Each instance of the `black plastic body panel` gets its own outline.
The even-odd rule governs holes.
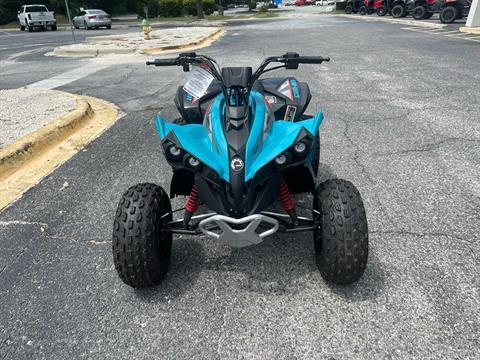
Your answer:
[[[311,99],[311,95],[309,87],[307,83],[301,82],[292,77],[283,77],[281,78],[268,78],[257,81],[253,86],[253,90],[260,92],[264,95],[266,102],[274,113],[276,120],[284,120],[297,121],[302,120],[302,116],[305,112]],[[175,103],[179,112],[186,123],[192,123],[201,124],[205,114],[215,96],[221,93],[221,87],[218,81],[213,81],[206,93],[202,98],[198,99],[189,94],[181,87],[177,88],[177,93],[175,99]]]

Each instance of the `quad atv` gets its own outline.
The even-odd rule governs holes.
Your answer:
[[[384,16],[388,14],[390,10],[388,6],[389,1],[387,0],[376,0],[373,4],[373,11],[379,16]]]
[[[432,17],[434,13],[440,13],[444,3],[444,0],[417,0],[410,3],[410,8],[414,7],[412,8],[412,17],[417,20],[428,19]]]
[[[463,17],[468,16],[472,2],[471,0],[444,0],[443,5],[440,12],[440,21],[445,24],[449,24],[453,22],[458,19],[462,19]]]
[[[391,15],[395,18],[400,18],[408,16],[413,10],[413,8],[411,4],[414,0],[391,0],[389,6]]]
[[[364,0],[362,5],[359,10],[359,14],[362,15],[371,14],[375,11],[374,10],[373,6],[374,0]]]
[[[316,177],[319,161],[319,127],[324,119],[321,111],[314,116],[304,115],[311,97],[308,85],[292,77],[260,79],[263,73],[280,68],[296,69],[302,64],[320,64],[330,59],[318,56],[300,56],[295,52],[265,59],[254,73],[251,67],[219,67],[213,58],[193,53],[184,53],[175,58],[154,60],[146,64],[158,66],[180,66],[189,73],[185,85],[178,89],[175,102],[182,116],[180,121],[168,121],[157,115],[156,124],[164,154],[173,171],[169,195],[158,185],[144,183],[133,186],[122,195],[115,217],[112,248],[115,267],[122,281],[136,289],[159,284],[167,273],[172,249],[172,235],[179,234],[195,236],[206,235],[231,246],[244,247],[261,243],[266,237],[278,232],[289,234],[304,232],[312,234],[317,267],[325,280],[339,284],[349,284],[361,278],[367,263],[368,253],[368,226],[362,198],[353,184],[346,180],[334,179],[317,184]],[[296,205],[291,193],[313,193],[313,206],[308,209]],[[184,208],[172,210],[170,198],[188,195]],[[281,205],[281,211],[271,210],[277,204]],[[183,218],[176,218],[183,211]]]
[[[347,3],[345,9],[345,13],[347,14],[358,13],[360,9],[364,4],[364,0],[347,0]]]

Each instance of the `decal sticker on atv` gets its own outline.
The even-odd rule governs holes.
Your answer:
[[[278,101],[277,100],[276,96],[271,96],[267,95],[266,97],[265,95],[265,101],[269,104],[274,104]]]
[[[288,105],[286,110],[284,120],[289,121],[294,121],[297,108],[294,106]]]
[[[242,159],[238,157],[234,157],[231,161],[230,165],[232,170],[238,172],[242,170],[244,166],[244,163]]]
[[[195,103],[197,99],[197,98],[193,96],[193,95],[187,92],[186,95],[186,100],[191,103]]]
[[[197,98],[201,98],[207,91],[210,85],[214,79],[214,76],[208,71],[198,66],[192,66],[192,69],[187,76],[187,80],[183,88],[186,92]]]
[[[292,79],[291,81],[290,79],[292,91],[293,92],[293,96],[297,99],[301,98],[300,97],[298,85],[297,81],[294,79]]]
[[[287,80],[278,88],[278,92],[286,96],[290,99],[293,100],[293,94],[292,87],[289,80]]]

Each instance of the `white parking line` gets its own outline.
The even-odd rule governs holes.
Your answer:
[[[77,68],[59,75],[33,83],[26,87],[35,88],[52,89],[57,88],[85,77],[103,69],[112,65],[113,64],[107,63],[90,63],[82,67]]]
[[[456,31],[445,31],[441,33],[433,33],[435,34],[439,34],[444,35],[448,34],[459,33],[459,32],[455,30]]]
[[[435,29],[429,29],[425,30],[425,32],[432,33],[441,33],[446,31],[443,29],[439,29],[433,28]]]
[[[455,34],[450,34],[444,35],[447,37],[460,37],[468,35],[468,34],[462,32],[458,32]]]

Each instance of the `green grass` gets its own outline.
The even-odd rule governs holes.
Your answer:
[[[280,15],[275,12],[267,12],[263,13],[257,12],[251,12],[244,15],[237,16],[227,15],[209,15],[205,16],[205,20],[209,21],[230,20],[236,19],[255,18],[272,18]],[[180,17],[163,17],[149,18],[150,23],[162,22],[189,21],[195,21],[197,17],[193,16],[182,16]],[[140,27],[140,25],[142,20],[123,20],[119,21],[114,21],[114,23],[138,23]]]

